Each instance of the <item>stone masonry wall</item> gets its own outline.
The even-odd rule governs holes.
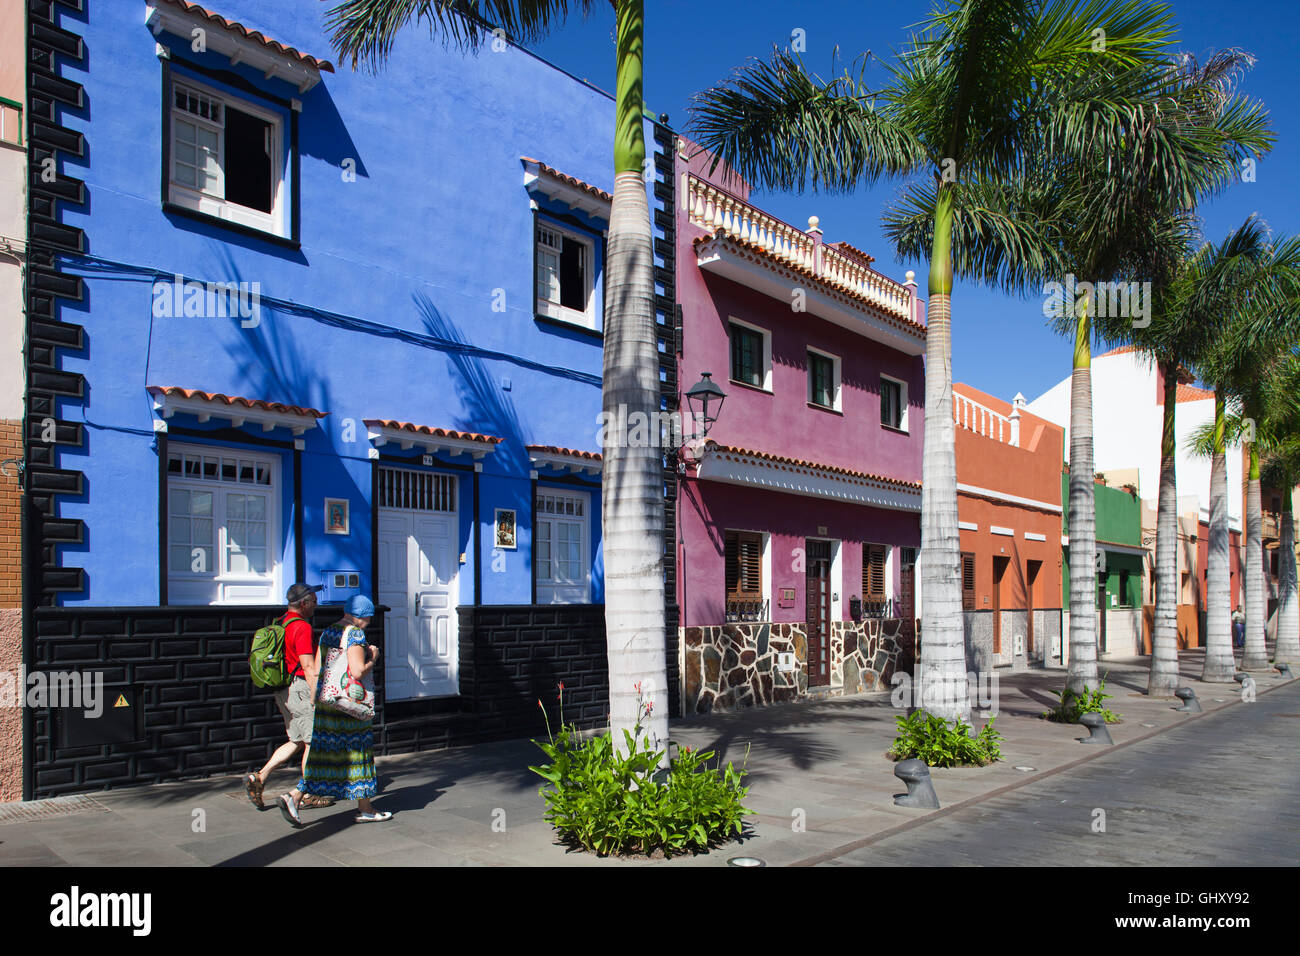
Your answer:
[[[686,716],[801,699],[809,696],[806,624],[758,622],[680,628],[682,656],[682,716]],[[894,619],[833,622],[831,637],[831,682],[829,688],[812,688],[817,695],[835,696],[885,689],[898,661],[902,621]],[[777,666],[778,654],[793,653],[795,669],[786,671]]]

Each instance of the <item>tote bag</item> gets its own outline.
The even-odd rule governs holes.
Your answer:
[[[369,672],[360,682],[351,676],[348,669],[348,655],[347,650],[349,626],[342,633],[340,640],[342,647],[324,647],[319,703],[352,717],[371,720],[375,717],[373,681]]]

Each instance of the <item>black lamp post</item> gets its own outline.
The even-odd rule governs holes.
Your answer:
[[[689,389],[686,394],[687,404],[692,416],[693,424],[696,420],[702,423],[700,434],[694,437],[702,439],[706,437],[711,427],[717,420],[726,394],[718,385],[711,380],[711,372],[701,372],[701,380]]]

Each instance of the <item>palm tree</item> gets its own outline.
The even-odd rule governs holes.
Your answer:
[[[1300,662],[1300,597],[1297,593],[1297,576],[1292,491],[1300,481],[1300,359],[1293,353],[1288,355],[1271,381],[1268,415],[1270,438],[1267,460],[1262,471],[1262,481],[1282,491],[1282,510],[1279,549],[1279,585],[1276,632],[1275,660],[1279,663]]]
[[[1201,680],[1213,682],[1232,682],[1236,669],[1230,634],[1230,554],[1228,529],[1226,448],[1244,435],[1252,437],[1252,458],[1258,473],[1258,455],[1251,431],[1244,428],[1244,416],[1227,411],[1230,401],[1236,411],[1249,404],[1256,408],[1299,335],[1292,305],[1300,284],[1300,237],[1266,245],[1258,262],[1229,276],[1218,306],[1205,319],[1215,327],[1207,352],[1196,361],[1197,376],[1215,389],[1215,418],[1192,437],[1196,452],[1212,456],[1208,563],[1206,656]],[[1261,669],[1260,662],[1250,659],[1248,669]],[[1262,555],[1255,554],[1255,565],[1262,572]],[[1262,625],[1256,643],[1262,645]],[[1259,498],[1256,473],[1255,500]]]
[[[1050,110],[1087,97],[1114,110],[1121,109],[1092,78],[1157,55],[1169,36],[1167,5],[1099,0],[1082,4],[1052,0],[964,0],[935,9],[890,69],[894,83],[877,91],[867,87],[865,56],[856,70],[827,81],[808,73],[799,57],[776,51],[769,62],[752,61],[727,83],[696,96],[692,131],[698,142],[748,180],[765,187],[847,191],[886,176],[932,176],[929,289],[923,470],[921,576],[923,645],[918,678],[923,707],[946,718],[969,715],[960,582],[950,343],[953,220],[965,182],[985,179],[996,182],[1042,157],[1027,157],[1025,146]],[[1098,48],[1096,30],[1106,39]]]
[[[625,748],[623,729],[632,732],[639,722],[652,745],[667,741],[667,691],[663,565],[664,514],[661,458],[656,447],[631,447],[625,436],[616,435],[603,446],[602,513],[611,728],[617,747]],[[611,421],[626,422],[640,412],[653,422],[659,410],[658,350],[655,331],[652,237],[643,170],[645,155],[642,71],[644,23],[643,0],[614,0],[617,37],[616,124],[614,134],[615,185],[608,232],[607,301],[604,323],[602,408]],[[414,21],[422,21],[463,49],[473,49],[493,34],[493,23],[508,36],[528,41],[543,36],[575,7],[587,15],[598,5],[594,0],[344,0],[327,13],[334,49],[355,67],[363,60],[373,68],[387,60],[398,34]],[[643,702],[652,712],[643,716]]]
[[[1060,332],[1073,336],[1069,518],[1070,556],[1070,657],[1067,690],[1076,694],[1097,686],[1094,481],[1090,365],[1094,295],[1069,296],[1069,286],[1058,281],[1074,275],[1095,283],[1133,279],[1143,271],[1149,248],[1178,221],[1152,221],[1149,209],[1221,186],[1236,168],[1238,154],[1264,147],[1258,106],[1207,112],[1204,103],[1216,101],[1218,76],[1245,56],[1231,52],[1215,57],[1216,70],[1188,77],[1179,63],[1161,59],[1092,78],[1104,97],[1085,97],[1069,104],[1039,129],[1031,154],[1041,158],[1009,178],[965,183],[954,215],[951,240],[957,272],[1015,293],[1057,288],[1060,295],[1044,304]],[[885,216],[886,231],[903,256],[919,256],[932,240],[932,192],[929,186],[909,191]],[[1113,322],[1102,327],[1116,337]]]

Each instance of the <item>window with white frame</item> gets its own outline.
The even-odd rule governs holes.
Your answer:
[[[589,494],[539,488],[536,501],[533,554],[537,583],[537,601],[542,604],[563,603],[588,603],[590,599],[590,583],[591,561],[589,541]]]
[[[880,380],[881,424],[887,427],[908,432],[908,399],[907,382],[883,375]]]
[[[536,288],[537,314],[591,328],[596,328],[594,301],[594,244],[592,239],[562,228],[550,221],[539,218],[536,222],[535,248],[536,252]]]
[[[808,347],[807,356],[809,395],[809,404],[841,412],[841,364],[839,356]]]
[[[220,447],[171,445],[168,449],[167,476],[167,552],[162,559],[166,562],[169,604],[266,604],[279,602],[281,567],[279,460],[273,456]]]
[[[728,327],[730,350],[730,380],[768,391],[772,391],[771,339],[769,331],[734,318],[730,318]]]
[[[276,112],[216,92],[190,80],[177,78],[172,85],[169,190],[168,200],[182,207],[280,236],[286,236],[285,187],[283,174],[284,120]]]

